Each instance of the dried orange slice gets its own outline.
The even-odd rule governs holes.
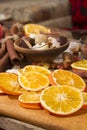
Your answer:
[[[24,31],[26,36],[29,36],[31,34],[40,34],[41,32],[46,33],[50,33],[52,31],[50,29],[44,26],[37,24],[25,24],[23,27]]]
[[[49,81],[48,77],[43,74],[36,72],[24,72],[26,73],[22,73],[21,76],[20,74],[18,80],[20,84],[24,89],[32,91],[38,91],[42,89],[43,89],[49,85]]]
[[[18,95],[26,91],[26,89],[25,91],[22,87],[21,89],[19,82],[18,84],[18,76],[14,74],[10,73],[0,73],[0,88],[4,93],[12,95]]]
[[[42,106],[50,112],[54,114],[65,115],[71,114],[77,111],[82,107],[84,102],[83,95],[81,91],[73,87],[67,85],[63,85],[57,86],[53,85],[55,86],[48,87],[44,89],[41,93],[40,100]]]
[[[55,70],[52,74],[53,79],[56,84],[59,85],[69,85],[73,87],[75,87],[82,91],[84,91],[86,87],[86,83],[85,82],[81,77],[74,73],[66,70],[64,70],[58,69],[60,70]]]
[[[19,75],[23,73],[23,69],[18,69],[17,71],[17,75]]]
[[[75,69],[86,70],[87,70],[87,60],[82,60],[75,62],[71,64],[71,67]]]
[[[5,94],[5,92],[0,89],[0,94]]]
[[[51,85],[56,85],[56,84],[53,78],[52,73],[51,74],[49,77],[49,81]]]
[[[42,67],[43,66],[33,65],[27,65],[29,66],[25,66],[23,70],[23,72],[38,72],[43,74],[49,77],[51,73],[51,71],[46,68]]]
[[[21,94],[18,99],[19,103],[19,105],[23,106],[22,107],[36,109],[41,109],[40,100],[40,93],[34,92],[28,92]]]
[[[83,92],[84,102],[83,107],[81,108],[86,109],[87,109],[87,92]]]

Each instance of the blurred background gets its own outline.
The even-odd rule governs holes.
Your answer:
[[[69,0],[61,0],[63,1],[57,0],[0,0],[0,22],[7,22],[12,23],[10,22],[17,21],[23,23],[40,23],[44,25],[63,28],[66,27],[70,28],[71,27],[70,14],[70,9]]]

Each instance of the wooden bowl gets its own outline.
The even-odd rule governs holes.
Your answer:
[[[41,50],[34,50],[26,48],[21,47],[19,46],[20,42],[20,40],[17,40],[14,44],[14,49],[15,47],[16,51],[24,55],[25,59],[25,60],[35,62],[43,62],[47,61],[48,62],[53,60],[54,59],[60,54],[68,48],[69,44],[68,42],[61,46],[57,48],[51,48],[53,49],[49,48],[51,49]]]

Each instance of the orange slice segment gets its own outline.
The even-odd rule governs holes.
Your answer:
[[[82,91],[84,91],[86,87],[86,83],[85,82],[81,77],[74,73],[66,70],[64,70],[58,69],[60,70],[55,70],[52,74],[53,79],[57,85],[69,85],[73,87],[75,87]]]
[[[40,100],[42,106],[50,112],[54,114],[65,115],[71,114],[77,111],[82,107],[84,102],[83,95],[81,91],[77,89],[67,85],[63,85],[57,86],[53,85],[55,86],[48,87],[44,89],[41,93]]]
[[[86,109],[87,109],[87,92],[83,92],[84,102],[83,107],[81,108]]]
[[[43,89],[49,85],[49,81],[48,77],[43,74],[36,72],[27,72],[29,73],[26,72],[24,73],[23,73],[20,75],[19,76],[18,80],[20,84],[24,89],[32,91],[38,91],[42,89]]]
[[[21,89],[19,82],[18,84],[18,76],[14,74],[10,73],[0,73],[0,88],[4,93],[12,95],[18,95],[26,91],[26,89],[25,91],[22,87]]]
[[[37,24],[27,24],[23,26],[24,31],[26,36],[29,36],[31,34],[40,34],[41,32],[46,33],[50,33],[52,31],[50,29],[44,26]]]
[[[35,109],[41,109],[40,100],[40,93],[34,92],[27,92],[22,94],[21,94],[18,99],[19,103],[19,105],[23,106],[22,107],[28,108],[32,109],[30,108]]]
[[[78,61],[71,64],[71,67],[75,69],[86,70],[87,70],[87,60],[80,60],[82,61]]]
[[[38,72],[43,74],[49,77],[51,73],[51,71],[46,68],[42,67],[43,66],[31,65],[27,65],[29,66],[25,66],[23,70],[23,72]]]

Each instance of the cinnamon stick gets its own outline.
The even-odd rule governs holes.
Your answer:
[[[10,59],[12,64],[15,65],[19,65],[23,58],[23,57],[20,56],[17,52],[14,47],[14,41],[11,39],[7,39],[5,42],[8,53]],[[5,38],[7,36],[10,36],[10,31],[8,30],[6,30],[5,34]]]
[[[6,51],[5,45],[3,45],[0,49],[0,59],[5,55]]]
[[[22,60],[22,58],[17,52],[14,47],[13,40],[9,39],[6,40],[6,45],[9,56],[12,64],[14,65],[16,65],[14,64],[19,65]]]
[[[12,34],[17,34],[21,39],[24,35],[23,25],[19,23],[14,23],[16,24],[13,24],[10,30],[11,34],[14,35]]]
[[[5,71],[8,67],[9,63],[10,62],[8,53],[7,53],[2,57],[4,58],[0,59],[0,72],[1,72]]]

